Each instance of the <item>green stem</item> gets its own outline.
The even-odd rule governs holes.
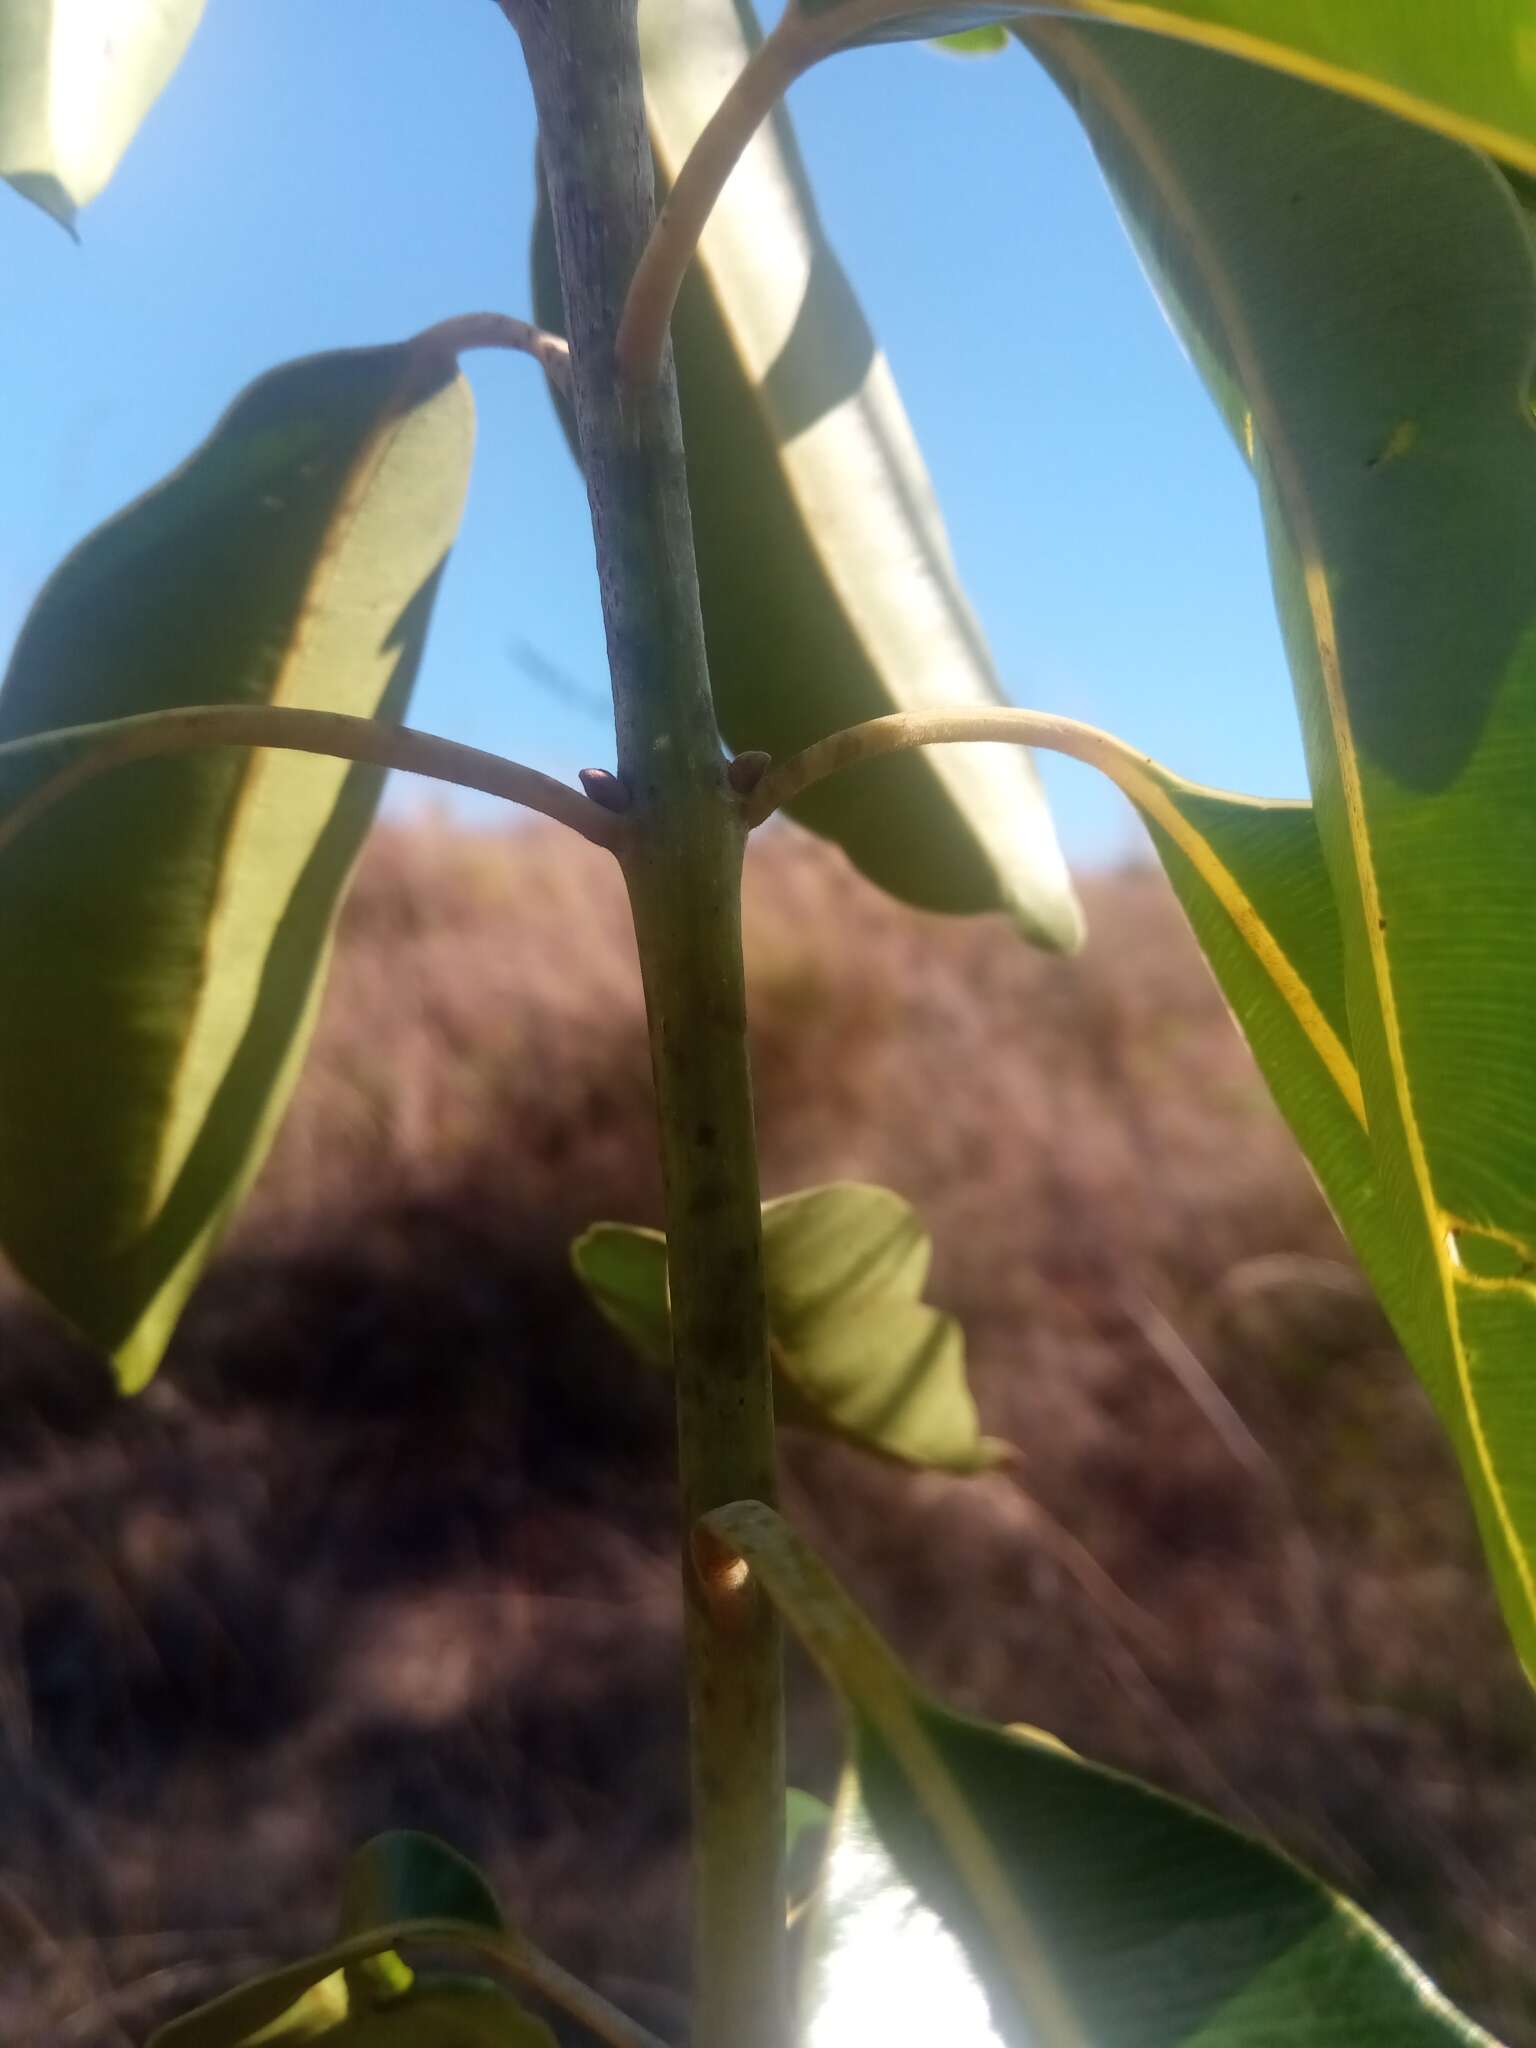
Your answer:
[[[645,125],[634,0],[501,0],[523,39],[539,113],[571,348],[573,396],[592,510],[614,692],[620,774],[630,794],[623,853],[645,986],[665,1175],[683,1527],[733,1498],[773,1499],[774,1439],[762,1265],[760,1201],[745,1024],[739,882],[746,821],[725,772],[708,681],[675,381],[669,352],[654,383],[621,391],[614,345],[625,294],[655,221],[652,163]],[[779,1632],[766,1601],[703,1581],[684,1546],[694,1809],[695,2042],[698,2048],[783,2048],[783,1746]]]

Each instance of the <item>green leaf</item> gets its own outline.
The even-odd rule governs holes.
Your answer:
[[[6,0],[0,11],[0,176],[69,229],[79,209],[103,190],[143,119],[177,67],[203,12],[203,0]]]
[[[243,2021],[233,2006],[215,2023],[192,2030],[197,2016],[155,2036],[155,2047],[172,2040],[189,2048],[277,2048],[293,2043],[324,2041],[336,2048],[558,2048],[552,2031],[502,1988],[485,1980],[433,1973],[415,1979],[407,1990],[377,2005],[349,1997],[346,1971],[337,1971],[312,1985],[286,2011],[254,2032],[238,2032]]]
[[[500,1931],[505,1925],[490,1885],[477,1868],[447,1844],[426,1833],[404,1830],[380,1834],[352,1856],[345,1876],[339,1930],[343,1940],[383,1924],[409,1920],[448,1920]],[[413,1973],[391,1949],[362,1960],[345,1974],[360,2003],[402,1993],[413,1983]]]
[[[1346,990],[1347,1038],[1369,1137],[1369,1165],[1286,1105],[1457,1447],[1518,1651],[1536,1673],[1536,1402],[1527,1364],[1536,1349],[1536,977],[1529,908],[1536,847],[1536,563],[1524,541],[1536,518],[1536,433],[1527,399],[1536,326],[1536,255],[1507,183],[1483,157],[1340,97],[1217,55],[1121,31],[1051,22],[1026,33],[1075,103],[1194,354],[1229,409],[1242,403],[1307,747],[1320,853],[1339,930],[1335,984]]]
[[[1340,923],[1311,805],[1253,799],[1202,788],[1178,777],[1151,759],[1106,741],[1096,761],[1140,810],[1171,882],[1266,1080],[1311,1161],[1326,1197],[1350,1230],[1368,1268],[1389,1270],[1396,1246],[1378,1196],[1360,1077],[1352,1052]]]
[[[348,2019],[350,2002],[347,1972],[337,1971],[313,1984],[271,2023],[242,2037],[254,2048],[275,2048],[275,2044],[312,2041],[335,2035]],[[222,2040],[234,2042],[243,2038],[226,2033]],[[213,2048],[213,2038],[208,2036],[209,2047]]]
[[[711,220],[673,321],[707,642],[720,724],[731,747],[784,757],[844,726],[894,710],[1002,700],[991,656],[960,584],[926,472],[888,367],[818,219],[789,122],[782,108],[747,151]],[[922,907],[955,913],[1005,908],[1040,942],[1069,949],[1080,941],[1080,918],[1033,768],[1021,750],[978,748],[893,759],[819,787],[793,807],[800,821],[837,841],[864,872],[894,895]],[[760,39],[746,0],[644,0],[639,13],[652,139],[663,184],[675,175],[723,89]],[[546,327],[564,328],[547,206],[534,238],[535,315]]]
[[[1392,1942],[1356,1908],[1273,1849],[1132,1779],[1085,1762],[1045,1735],[1000,1729],[947,1712],[924,1696],[806,1544],[767,1507],[741,1502],[704,1518],[705,1539],[742,1558],[842,1696],[849,1714],[859,1792],[880,1853],[862,1874],[858,1811],[842,1801],[829,1872],[838,1946],[822,1945],[812,1973],[806,2048],[841,2039],[990,2041],[950,1948],[953,2033],[942,2012],[886,1995],[885,1961],[900,1965],[893,1939],[934,1955],[933,1926],[904,1924],[893,1911],[889,1869],[958,1945],[988,2004],[994,2038],[1011,2048],[1247,2048],[1278,2041],[1290,2048],[1446,2048],[1490,2039],[1455,2011]],[[839,2004],[844,2026],[835,2036],[821,2021]]]
[[[928,2048],[941,2040],[946,2048],[1001,2048],[985,1989],[958,1937],[928,1905],[896,1866],[859,1798],[856,1775],[847,1774],[816,1887],[806,1911],[806,1928],[798,1981],[799,2048],[842,2048],[847,2041],[878,2040],[883,2048]]]
[[[986,25],[943,35],[935,40],[933,47],[944,52],[962,56],[998,55],[1008,47],[1007,30],[999,23]]]
[[[340,1930],[344,1938],[390,1921],[414,1919],[449,1919],[500,1930],[506,1925],[488,1881],[473,1863],[435,1836],[412,1829],[387,1832],[366,1843],[350,1860],[344,1883]]]
[[[157,2031],[148,2048],[255,2048],[255,2044],[330,2039],[370,2048],[558,2048],[554,2034],[502,1987],[482,1979],[437,1971],[412,1973],[396,1951],[404,1944],[460,1952],[501,1966],[571,2013],[587,2031],[649,2048],[662,2045],[505,1925],[493,1893],[477,1868],[440,1840],[413,1830],[379,1835],[352,1858],[344,1885],[340,1938],[329,1949],[230,1991]]]
[[[817,1832],[829,1826],[833,1818],[832,1809],[821,1799],[792,1785],[786,1789],[786,1859],[792,1858],[802,1843]]]
[[[0,1243],[32,1285],[114,1360],[123,1386],[136,1389],[152,1374],[189,1291],[266,1151],[297,1073],[320,988],[334,914],[382,786],[378,771],[305,755],[225,750],[119,768],[64,798],[0,851],[0,1098]],[[23,629],[0,695],[0,743],[138,713],[198,704],[306,706],[399,721],[415,677],[437,583],[461,513],[474,431],[469,391],[436,341],[321,355],[279,368],[250,387],[184,467],[83,542],[47,584]],[[0,819],[37,773],[20,747],[0,772]]]
[[[1536,170],[1536,29],[1526,0],[1469,0],[1450,8],[1411,0],[1155,0],[925,0],[799,0],[795,12],[825,34],[829,49],[875,40],[937,37],[956,30],[1048,13],[1119,25],[1241,58],[1356,98],[1475,146],[1529,171]]]
[[[780,1419],[852,1442],[905,1463],[971,1474],[1009,1456],[1008,1447],[982,1435],[966,1380],[963,1335],[956,1321],[922,1301],[932,1245],[912,1207],[888,1189],[841,1182],[763,1205],[765,1277]],[[671,1354],[665,1239],[660,1232],[600,1223],[577,1240],[571,1251],[575,1270],[604,1315],[647,1363],[669,1369]]]

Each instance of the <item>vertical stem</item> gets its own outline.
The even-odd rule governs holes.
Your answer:
[[[774,1439],[763,1282],[759,1187],[746,1038],[740,915],[743,809],[726,780],[707,673],[676,388],[669,349],[658,381],[621,392],[613,346],[627,289],[654,222],[652,165],[644,118],[634,0],[502,0],[524,41],[536,98],[565,298],[574,402],[589,489],[615,699],[619,773],[630,791],[633,835],[625,862],[646,993],[665,1179],[684,1527],[733,1498],[774,1498]],[[684,1545],[694,1816],[695,2042],[698,2048],[783,2048],[783,1745],[779,1633],[765,1601],[711,1595]]]

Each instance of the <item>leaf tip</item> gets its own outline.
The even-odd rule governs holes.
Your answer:
[[[7,180],[20,195],[34,205],[62,228],[72,241],[78,245],[81,239],[78,230],[78,210],[72,197],[59,179],[51,173],[15,172],[5,174]]]

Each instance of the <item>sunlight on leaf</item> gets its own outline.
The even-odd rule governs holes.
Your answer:
[[[186,1298],[266,1152],[296,1077],[320,990],[333,919],[383,786],[380,771],[306,754],[227,749],[122,767],[66,796],[0,853],[0,1095],[0,1244],[39,1293],[114,1361],[124,1388],[139,1388],[154,1372]],[[316,356],[280,367],[252,385],[182,468],[83,541],[54,573],[25,622],[0,693],[0,742],[177,706],[286,704],[400,722],[414,682],[436,591],[463,507],[473,440],[473,401],[452,360],[432,340]],[[0,812],[24,793],[0,780]]]
[[[765,1280],[779,1419],[851,1442],[905,1463],[971,1474],[1008,1458],[1009,1447],[982,1434],[966,1378],[963,1334],[956,1320],[923,1301],[932,1243],[912,1208],[888,1189],[841,1182],[766,1203],[763,1210]],[[601,1223],[586,1231],[572,1246],[573,1266],[601,1312],[647,1363],[669,1369],[671,1354],[665,1238],[658,1231]]]
[[[66,227],[72,228],[76,212],[104,188],[149,109],[174,72],[201,18],[204,0],[7,0],[0,8],[0,174]]]

